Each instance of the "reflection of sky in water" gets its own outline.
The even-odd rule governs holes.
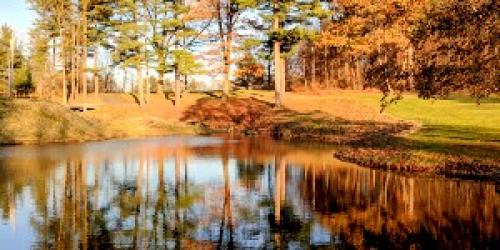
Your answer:
[[[16,211],[6,220],[0,217],[0,249],[30,249],[32,245],[33,236],[35,233],[30,224],[30,216],[34,209],[33,205],[30,198],[30,192],[28,189],[24,189],[22,193],[22,197],[16,201]]]
[[[96,223],[101,215],[115,245],[130,246],[134,243],[133,234],[145,236],[167,232],[160,243],[172,247],[176,244],[177,225],[183,225],[182,239],[217,245],[220,240],[226,248],[231,236],[237,247],[272,247],[276,244],[298,250],[307,246],[350,246],[378,247],[381,242],[397,248],[417,244],[397,241],[406,238],[421,242],[464,245],[484,242],[485,247],[500,236],[496,226],[499,221],[499,197],[493,185],[444,179],[410,178],[394,174],[361,168],[339,162],[331,158],[331,152],[267,141],[252,143],[229,141],[212,137],[168,137],[61,145],[5,147],[0,149],[0,212],[6,218],[0,218],[0,249],[23,249],[45,245],[42,230],[47,226],[42,216],[43,208],[48,209],[50,228],[59,229],[63,203],[77,207],[83,197],[77,190],[87,190],[88,223]],[[165,198],[163,214],[156,215],[160,193],[159,166],[163,166]],[[71,237],[80,236],[82,226],[78,225],[66,227]],[[65,188],[80,200],[74,201],[63,196]],[[157,219],[166,223],[165,227],[154,228]],[[82,165],[86,170],[86,178],[76,170]],[[227,180],[224,179],[224,159],[227,159]],[[43,200],[36,199],[44,189],[47,195]],[[276,198],[279,192],[284,192],[281,203]],[[446,225],[457,225],[461,230],[453,230]],[[176,156],[179,171],[176,179]],[[57,230],[46,237],[55,237]],[[231,214],[231,229],[227,223]],[[86,230],[95,230],[94,224]],[[278,187],[278,180],[285,175]],[[231,204],[226,211],[225,203]],[[65,223],[73,223],[64,218]]]

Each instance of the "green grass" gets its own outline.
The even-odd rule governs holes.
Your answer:
[[[424,155],[428,153],[434,153],[468,158],[477,160],[494,162],[500,160],[500,98],[494,97],[483,99],[479,105],[470,97],[457,95],[441,100],[424,100],[412,95],[405,95],[402,100],[388,107],[384,112],[398,119],[415,121],[421,125],[420,129],[416,132],[392,142],[399,148],[412,151],[416,155]],[[380,105],[381,94],[373,93],[352,93],[341,97],[368,105]]]
[[[398,119],[414,121],[421,125],[421,129],[409,136],[410,139],[426,142],[435,142],[457,144],[487,145],[500,147],[500,97],[496,96],[484,99],[483,98],[478,106],[475,99],[464,95],[454,95],[442,100],[423,100],[412,94],[405,94],[403,99],[394,104],[391,104],[384,112],[389,115]],[[346,91],[330,95],[317,96],[315,99],[332,98],[369,106],[379,109],[382,95],[380,92],[374,92]],[[253,95],[270,97],[273,93],[270,91],[248,91],[239,91],[236,95]]]
[[[484,98],[478,106],[475,100],[469,97],[455,95],[443,100],[424,100],[419,98],[414,95],[404,95],[403,99],[394,104],[390,105],[384,112],[396,118],[401,119],[414,121],[422,125],[422,129],[413,134],[412,138],[444,140],[466,143],[477,143],[500,142],[500,98],[496,97]],[[379,101],[382,95],[377,93],[361,93],[357,92],[339,97],[373,106],[380,105]]]
[[[468,142],[500,142],[500,102],[490,101],[495,99],[487,99],[484,103],[477,105],[473,100],[467,101],[465,97],[445,100],[421,100],[414,96],[405,96],[403,100],[389,107],[387,112],[392,115],[399,118],[416,121],[422,123],[423,128],[414,135],[415,137],[445,139]]]

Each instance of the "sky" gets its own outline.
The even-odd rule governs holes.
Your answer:
[[[36,15],[29,7],[25,0],[0,0],[0,24],[7,24],[15,30],[17,36],[22,39],[26,39],[30,28],[36,16]]]

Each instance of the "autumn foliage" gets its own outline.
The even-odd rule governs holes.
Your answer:
[[[249,88],[254,85],[261,84],[263,82],[264,70],[264,66],[256,60],[253,56],[249,54],[245,54],[245,56],[237,63],[238,69],[236,72],[236,84],[242,87]]]
[[[427,98],[443,96],[455,91],[465,91],[475,97],[480,98],[500,91],[500,84],[498,73],[499,4],[495,1],[486,0],[476,1],[460,1],[456,0],[436,1],[421,1],[387,0],[382,1],[362,0],[358,1],[339,1],[334,10],[338,13],[330,22],[323,25],[321,35],[314,41],[312,49],[310,43],[304,43],[299,54],[300,59],[296,59],[295,72],[302,76],[305,87],[318,83],[324,88],[336,87],[345,88],[378,88],[387,96],[394,94],[394,98],[388,99],[384,104],[398,99],[403,91],[416,91],[420,97]]]

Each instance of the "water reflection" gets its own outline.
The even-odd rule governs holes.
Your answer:
[[[500,197],[492,184],[428,178],[414,178],[356,167],[333,159],[330,149],[314,145],[294,145],[279,143],[263,139],[227,140],[211,137],[169,137],[161,138],[64,145],[7,147],[0,149],[0,245],[12,248],[72,249],[149,248],[265,248],[354,247],[432,248],[436,247],[483,248],[498,248],[499,241]]]

